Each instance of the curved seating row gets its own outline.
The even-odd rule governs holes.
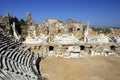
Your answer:
[[[33,60],[32,57],[33,59],[33,54],[31,54],[28,50],[24,50],[23,47],[20,47],[21,43],[20,42],[16,42],[10,38],[12,37],[8,35],[4,32],[4,31],[0,29],[0,80],[41,80],[37,74],[36,76],[37,72],[35,73],[36,70],[34,70],[34,66],[32,64]]]

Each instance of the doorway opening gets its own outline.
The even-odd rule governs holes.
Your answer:
[[[49,51],[53,51],[54,50],[54,46],[49,46]]]
[[[110,45],[111,50],[115,51],[115,47],[116,48],[113,44],[111,47]]]
[[[85,48],[85,46],[81,45],[80,48],[82,50],[86,49]]]

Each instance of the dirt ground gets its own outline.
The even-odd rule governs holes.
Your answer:
[[[75,59],[66,59],[62,58],[48,57],[41,61],[40,66],[41,64],[41,74],[47,78],[49,79],[47,80],[120,80],[120,56],[111,56],[105,57],[97,56],[95,57],[91,57]]]

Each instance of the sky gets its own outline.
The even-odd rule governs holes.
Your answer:
[[[83,23],[87,23],[89,21],[91,26],[96,26],[100,27],[105,26],[113,26],[120,27],[120,0],[0,0],[0,15],[6,15],[4,14],[9,13],[13,16],[15,16],[19,19],[24,18],[22,19],[26,19],[26,13],[29,12],[31,13],[32,17],[32,18],[36,23],[40,23],[44,21],[45,19],[52,18],[59,19],[65,23],[66,23],[66,20],[70,18],[74,20],[75,21],[82,21]]]

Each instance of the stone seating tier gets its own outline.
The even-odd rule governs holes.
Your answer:
[[[28,50],[23,49],[25,48],[25,46],[21,46],[21,42],[16,42],[13,40],[12,40],[11,36],[7,34],[3,31],[0,28],[0,80],[42,80],[42,78],[39,78],[41,79],[38,78],[42,76],[38,75],[38,72],[34,72],[38,70],[34,70],[35,64],[34,66],[32,62],[33,58],[32,60],[33,57],[33,53],[32,55]]]

